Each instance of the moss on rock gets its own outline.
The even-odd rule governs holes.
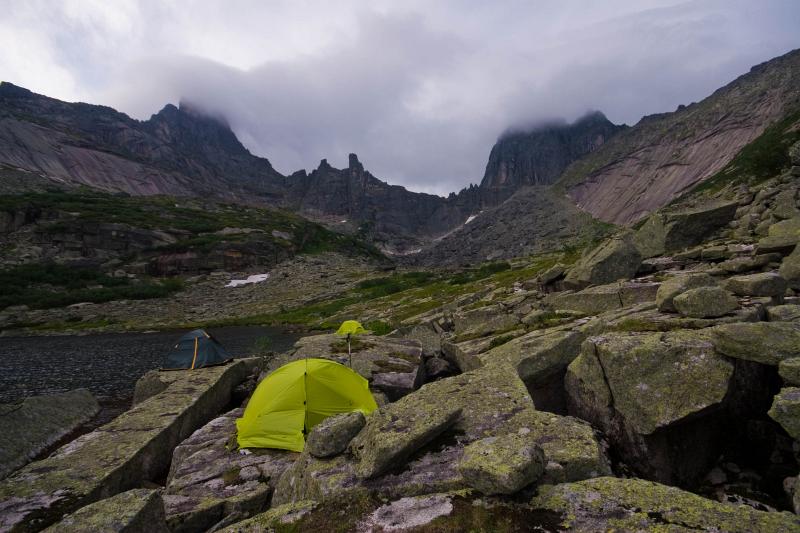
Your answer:
[[[784,512],[763,512],[744,505],[732,505],[713,501],[679,489],[644,480],[604,477],[573,483],[542,487],[531,503],[534,508],[560,513],[562,519],[560,527],[574,531],[662,531],[666,532],[695,531],[741,533],[771,533],[800,531],[800,516]]]
[[[793,439],[800,440],[800,388],[794,387],[782,388],[778,394],[774,397],[773,403],[768,413],[770,417],[780,424]]]
[[[736,323],[717,326],[711,329],[712,338],[718,352],[730,357],[776,366],[783,360],[800,356],[800,322],[758,322],[756,323]]]
[[[529,439],[528,434],[524,433],[509,434],[481,439],[466,446],[463,456],[457,467],[468,485],[486,494],[513,494],[537,480],[544,473],[544,453],[540,447]]]

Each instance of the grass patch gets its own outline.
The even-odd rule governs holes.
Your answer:
[[[457,285],[461,285],[487,278],[497,273],[506,271],[511,269],[511,265],[507,262],[498,262],[494,263],[489,263],[482,265],[478,269],[470,270],[457,274],[450,280],[450,284]]]
[[[16,305],[25,305],[31,308],[42,309],[60,307],[82,302],[100,303],[115,300],[139,300],[165,297],[184,288],[180,279],[171,279],[160,281],[150,280],[134,283],[128,278],[112,278],[95,269],[77,268],[51,263],[22,265],[0,271],[0,308]]]
[[[385,335],[389,333],[394,330],[391,324],[384,321],[379,320],[375,320],[365,324],[365,329],[371,331],[374,335],[381,336]]]
[[[507,343],[515,337],[511,335],[501,335],[496,337],[495,337],[490,341],[489,345],[489,349],[495,348]]]

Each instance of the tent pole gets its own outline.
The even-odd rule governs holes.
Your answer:
[[[352,361],[351,348],[350,339],[351,335],[349,334],[347,335],[348,349],[348,353],[349,365],[351,369],[352,367]]]

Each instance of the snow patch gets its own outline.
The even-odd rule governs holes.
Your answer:
[[[269,278],[269,273],[265,273],[263,274],[258,274],[252,275],[245,279],[241,280],[232,280],[224,287],[236,287],[250,284],[254,284],[262,282]]]
[[[470,215],[466,220],[464,223],[464,225],[468,224],[474,220],[479,215],[483,212],[481,211],[476,214]]]

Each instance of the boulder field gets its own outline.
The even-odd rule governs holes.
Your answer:
[[[78,531],[82,529],[121,531],[490,531],[644,531],[771,532],[800,531],[800,283],[797,266],[800,219],[797,184],[791,172],[753,186],[737,185],[703,197],[695,196],[655,214],[640,226],[587,248],[580,257],[564,253],[519,283],[486,286],[404,320],[389,335],[358,335],[350,348],[331,333],[304,337],[290,350],[266,360],[245,360],[199,371],[151,372],[138,382],[134,407],[114,421],[62,447],[50,457],[24,466],[0,482],[0,531]],[[304,452],[237,448],[235,424],[257,382],[282,364],[306,357],[327,358],[350,366],[367,380],[380,408],[370,414],[352,413],[331,417],[311,430]]]

